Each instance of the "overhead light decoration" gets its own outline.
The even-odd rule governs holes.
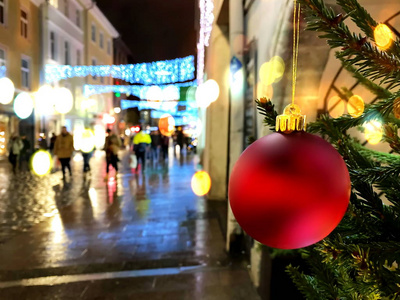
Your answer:
[[[211,35],[212,27],[214,19],[213,11],[214,7],[214,3],[213,0],[199,0],[200,16],[200,25],[199,40],[197,44],[197,51],[198,49],[197,58],[197,81],[199,85],[203,82],[204,71],[205,55],[205,47],[209,46],[209,40]]]
[[[140,110],[147,109],[151,109],[163,111],[166,111],[173,114],[182,112],[183,113],[190,111],[193,111],[193,113],[197,113],[197,106],[192,103],[187,102],[189,101],[169,102],[154,102],[148,101],[128,100],[121,100],[121,109],[124,110],[130,108],[137,108]],[[185,110],[180,111],[178,107],[184,107]]]
[[[93,95],[107,93],[111,93],[109,92],[115,93],[126,94],[128,98],[131,95],[141,98],[144,95],[146,95],[148,90],[152,86],[130,85],[84,85],[83,91],[84,97],[88,98]],[[159,86],[162,90],[173,87],[178,89],[182,87],[188,87],[197,86],[196,81],[189,81],[189,82],[170,84],[162,86],[163,85]],[[175,99],[167,99],[170,100],[177,100]]]
[[[155,85],[182,82],[195,79],[194,55],[185,57],[169,60],[135,64],[119,65],[87,66],[53,65],[47,64],[45,68],[45,79],[47,83],[55,82],[64,79],[76,77],[86,77],[90,75],[98,77],[112,77],[136,84]]]

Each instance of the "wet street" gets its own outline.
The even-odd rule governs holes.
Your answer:
[[[105,163],[104,152],[97,151],[91,161],[91,174],[82,174],[82,156],[78,153],[72,161],[73,175],[63,182],[60,170],[42,178],[26,172],[11,176],[7,162],[0,162],[0,299],[219,299],[258,299],[250,279],[246,264],[239,258],[232,259],[225,251],[226,203],[206,200],[193,194],[190,185],[191,178],[196,170],[198,158],[193,155],[171,155],[164,163],[148,163],[145,172],[137,174],[131,172],[127,152],[120,152],[120,171],[117,176],[112,169],[109,178],[105,181]]]

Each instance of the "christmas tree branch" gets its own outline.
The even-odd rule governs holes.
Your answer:
[[[367,41],[367,38],[350,32],[349,28],[344,24],[342,15],[336,15],[332,9],[328,9],[322,0],[299,0],[302,4],[303,10],[306,16],[308,30],[324,32],[320,37],[326,39],[331,48],[341,48],[341,51],[336,52],[337,57],[344,60],[349,64],[355,65],[357,69],[364,77],[369,77],[372,81],[379,80],[383,83],[392,84],[392,89],[400,84],[400,58],[381,51]]]
[[[259,99],[255,100],[257,107],[258,112],[265,117],[263,123],[269,126],[271,131],[275,131],[276,118],[278,115],[274,108],[275,106],[268,98],[264,97]]]

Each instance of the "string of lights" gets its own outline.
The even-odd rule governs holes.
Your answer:
[[[182,115],[189,112],[197,113],[197,107],[195,101],[181,101],[159,102],[149,101],[127,100],[121,100],[120,108],[123,110],[130,108],[138,108],[139,110],[148,109],[160,110],[166,112],[173,114],[178,114],[182,113]],[[179,110],[179,106],[186,108],[182,111]]]
[[[213,20],[214,22],[213,8],[214,10],[214,4],[213,0],[199,0],[200,16],[200,23],[199,40],[197,44],[197,51],[198,49],[197,58],[197,80],[199,86],[203,81],[204,72],[205,54],[205,47],[209,46],[209,40],[211,35]]]
[[[138,97],[144,100],[148,91],[151,86],[126,85],[84,85],[83,92],[84,96],[88,98],[93,95],[114,92],[112,93],[129,94]],[[181,87],[196,86],[196,81],[188,81],[190,82],[178,83],[172,84],[164,86],[159,86],[163,92],[166,88],[171,89],[171,87],[177,88],[179,93],[179,88]],[[170,99],[164,99],[165,100],[177,100],[180,98]]]
[[[89,75],[99,77],[111,77],[123,80],[127,82],[137,84],[154,85],[174,83],[187,81],[195,79],[194,70],[195,72],[194,59],[194,55],[171,60],[159,61],[154,62],[123,65],[84,66],[56,65],[51,65],[49,64],[45,66],[45,79],[47,83],[50,83],[65,79],[76,77],[85,77]]]

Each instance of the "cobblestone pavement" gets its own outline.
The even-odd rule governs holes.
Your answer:
[[[190,180],[196,169],[196,157],[183,155],[171,156],[165,163],[149,163],[144,173],[133,174],[129,168],[129,157],[126,151],[120,153],[121,169],[118,175],[111,173],[109,179],[105,180],[105,165],[103,152],[97,151],[91,161],[92,174],[82,175],[82,158],[78,153],[73,159],[73,176],[64,182],[59,171],[42,178],[26,173],[10,175],[8,164],[0,163],[0,269],[0,299],[219,299],[258,299],[245,266],[231,259],[224,251],[225,245],[224,234],[226,204],[206,200],[193,194],[190,187]]]

